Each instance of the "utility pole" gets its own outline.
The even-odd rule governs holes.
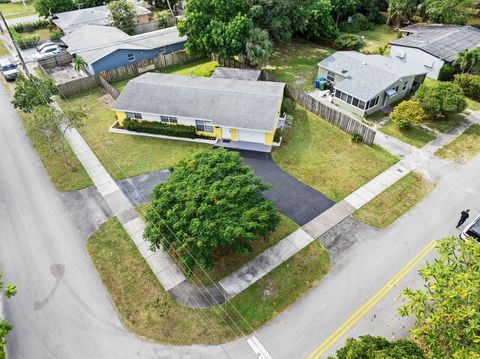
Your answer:
[[[30,74],[27,67],[25,62],[17,45],[10,31],[10,29],[6,21],[2,12],[0,12],[0,16],[3,21],[3,22],[8,33],[9,34],[13,44],[15,48],[19,58],[22,64],[22,66],[24,70],[27,77],[30,78]]]

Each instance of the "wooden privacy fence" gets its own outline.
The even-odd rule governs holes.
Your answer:
[[[99,75],[109,83],[111,83],[136,77],[143,73],[165,67],[174,65],[181,64],[201,58],[203,56],[195,55],[189,55],[184,52],[186,51],[180,51],[164,55],[161,54],[150,60],[146,60],[102,72]],[[73,80],[62,84],[58,84],[57,86],[62,97],[66,97],[73,96],[98,87],[101,83],[97,76],[89,76],[84,78]]]
[[[112,85],[105,80],[102,76],[98,76],[98,79],[103,88],[115,99],[116,99],[120,96],[120,92]]]
[[[292,99],[311,112],[317,115],[347,133],[360,135],[363,143],[371,146],[373,144],[376,132],[353,117],[336,109],[334,104],[329,105],[316,99],[304,91],[302,91],[287,85],[285,92],[286,96]]]
[[[38,64],[43,66],[44,69],[50,69],[54,68],[58,66],[62,66],[71,63],[72,57],[68,52],[64,52],[64,53],[38,60]]]

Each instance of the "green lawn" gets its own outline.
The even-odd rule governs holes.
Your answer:
[[[75,169],[71,169],[65,164],[61,150],[61,145],[59,141],[55,141],[53,145],[57,152],[52,151],[50,147],[43,144],[39,136],[33,133],[27,133],[42,162],[43,163],[52,182],[58,191],[76,190],[79,189],[84,188],[92,184],[92,182],[90,178],[71,149],[67,142],[65,142],[66,153],[68,158],[73,165]],[[19,110],[19,114],[23,122],[27,115]]]
[[[11,55],[10,51],[9,51],[4,43],[0,39],[0,58],[3,57],[9,57]]]
[[[434,134],[429,131],[419,127],[413,127],[407,130],[398,128],[391,120],[387,124],[380,128],[380,132],[381,131],[386,134],[396,138],[406,143],[419,148],[423,146],[427,143],[436,138]]]
[[[39,37],[39,43],[41,43],[45,42],[50,39],[50,30],[47,28],[43,29],[39,29],[31,32],[26,32],[19,34],[22,36],[29,36],[34,35]]]
[[[208,59],[201,59],[189,63],[171,66],[157,70],[158,73],[178,74],[182,75],[193,76],[210,77],[215,70],[219,65],[216,61],[212,61]],[[117,90],[122,91],[130,79],[114,82],[113,85]]]
[[[467,129],[464,133],[451,142],[446,145],[440,149],[435,153],[438,157],[453,161],[457,163],[463,164],[467,162],[474,157],[480,153],[480,125],[474,124]]]
[[[0,4],[0,10],[4,15],[6,19],[11,18],[29,16],[35,14],[35,11],[33,7],[33,3],[31,1],[27,1],[25,7],[22,2]]]
[[[292,115],[294,119],[292,128],[285,130],[282,145],[274,150],[273,157],[277,164],[290,174],[319,191],[334,201],[340,200],[398,161],[396,157],[376,145],[372,147],[362,144],[352,143],[351,136],[298,105],[294,105],[291,101],[285,100],[288,106],[287,113]]]
[[[115,113],[109,108],[113,100],[102,88],[97,88],[81,95],[64,100],[59,100],[59,104],[63,107],[79,108],[87,114],[87,126],[81,128],[80,132],[91,148],[114,179],[129,177],[161,169],[166,169],[176,164],[179,160],[191,156],[198,151],[209,148],[208,145],[183,141],[167,140],[138,136],[134,136],[110,133],[109,128],[116,120]]]
[[[356,35],[365,36],[365,43],[362,47],[361,50],[367,51],[371,51],[378,50],[378,48],[386,46],[391,41],[396,39],[397,35],[394,29],[386,25],[374,25],[374,29],[367,31],[361,31]]]
[[[175,345],[207,344],[215,344],[227,342],[258,329],[284,310],[311,288],[318,284],[330,268],[330,260],[327,252],[319,243],[315,241],[286,262],[231,300],[231,304],[227,304],[213,308],[194,310],[178,304],[166,293],[120,224],[116,219],[111,219],[102,225],[87,242],[87,251],[111,297],[114,305],[128,330],[138,335],[158,342]]]
[[[419,202],[432,190],[434,185],[428,181],[420,174],[416,172],[411,172],[405,176],[358,210],[352,215],[359,220],[373,227],[380,229],[386,228]]]
[[[441,133],[444,133],[448,131],[461,123],[464,119],[464,117],[460,114],[456,114],[449,116],[446,118],[435,120],[431,120],[425,121],[421,124],[425,125],[431,129],[437,131]]]
[[[467,109],[468,109],[472,111],[476,111],[480,110],[480,103],[476,101],[469,98],[466,98],[468,106],[467,105]]]
[[[318,70],[317,63],[330,55],[334,52],[332,49],[325,47],[303,40],[297,40],[290,43],[283,44],[279,43],[275,45],[273,53],[264,69],[274,75],[278,81],[282,81],[304,90],[310,90],[314,89],[314,81],[317,76]]]

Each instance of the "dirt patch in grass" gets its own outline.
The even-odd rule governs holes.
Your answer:
[[[386,228],[419,202],[433,189],[434,185],[418,172],[411,172],[395,183],[354,213],[353,216],[357,219],[373,227],[380,229]]]
[[[462,164],[466,163],[471,159],[480,153],[480,125],[474,124],[464,131],[464,133],[451,142],[446,145],[440,149],[435,153],[438,157],[446,159],[456,163]]]
[[[396,126],[391,120],[387,124],[380,128],[380,132],[381,131],[386,134],[396,138],[406,143],[418,148],[422,147],[427,143],[431,141],[437,137],[434,134],[426,129],[414,126],[409,129],[401,129]]]
[[[109,104],[110,100],[102,88],[97,88],[86,92],[81,95],[58,101],[62,107],[80,109],[87,114],[87,124],[79,130],[85,140],[114,179],[121,179],[171,167],[183,159],[191,156],[201,150],[209,148],[209,146],[201,144],[174,140],[167,140],[137,136],[110,133],[109,128],[116,120],[115,112],[111,110]]]
[[[316,241],[311,244],[236,297],[228,304],[209,309],[195,310],[179,305],[165,292],[134,244],[116,219],[111,219],[102,225],[90,238],[87,243],[87,251],[110,295],[114,305],[128,330],[138,335],[163,343],[176,345],[215,344],[226,342],[242,336],[261,327],[284,310],[307,291],[318,284],[330,268],[330,259],[325,249]]]
[[[352,143],[351,136],[298,105],[287,99],[285,103],[288,105],[287,113],[292,115],[294,119],[292,128],[285,130],[282,145],[274,150],[273,157],[279,166],[290,174],[319,191],[334,201],[339,201],[352,192],[398,161],[398,159],[380,147],[375,145],[371,147],[363,144]]]

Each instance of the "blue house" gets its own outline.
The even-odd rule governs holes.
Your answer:
[[[93,25],[85,25],[60,39],[68,46],[67,50],[71,55],[83,58],[87,65],[85,70],[92,75],[115,68],[153,58],[161,54],[166,54],[177,51],[182,50],[186,40],[186,36],[181,37],[175,27],[168,28],[142,34],[131,36],[116,28],[112,27]]]

